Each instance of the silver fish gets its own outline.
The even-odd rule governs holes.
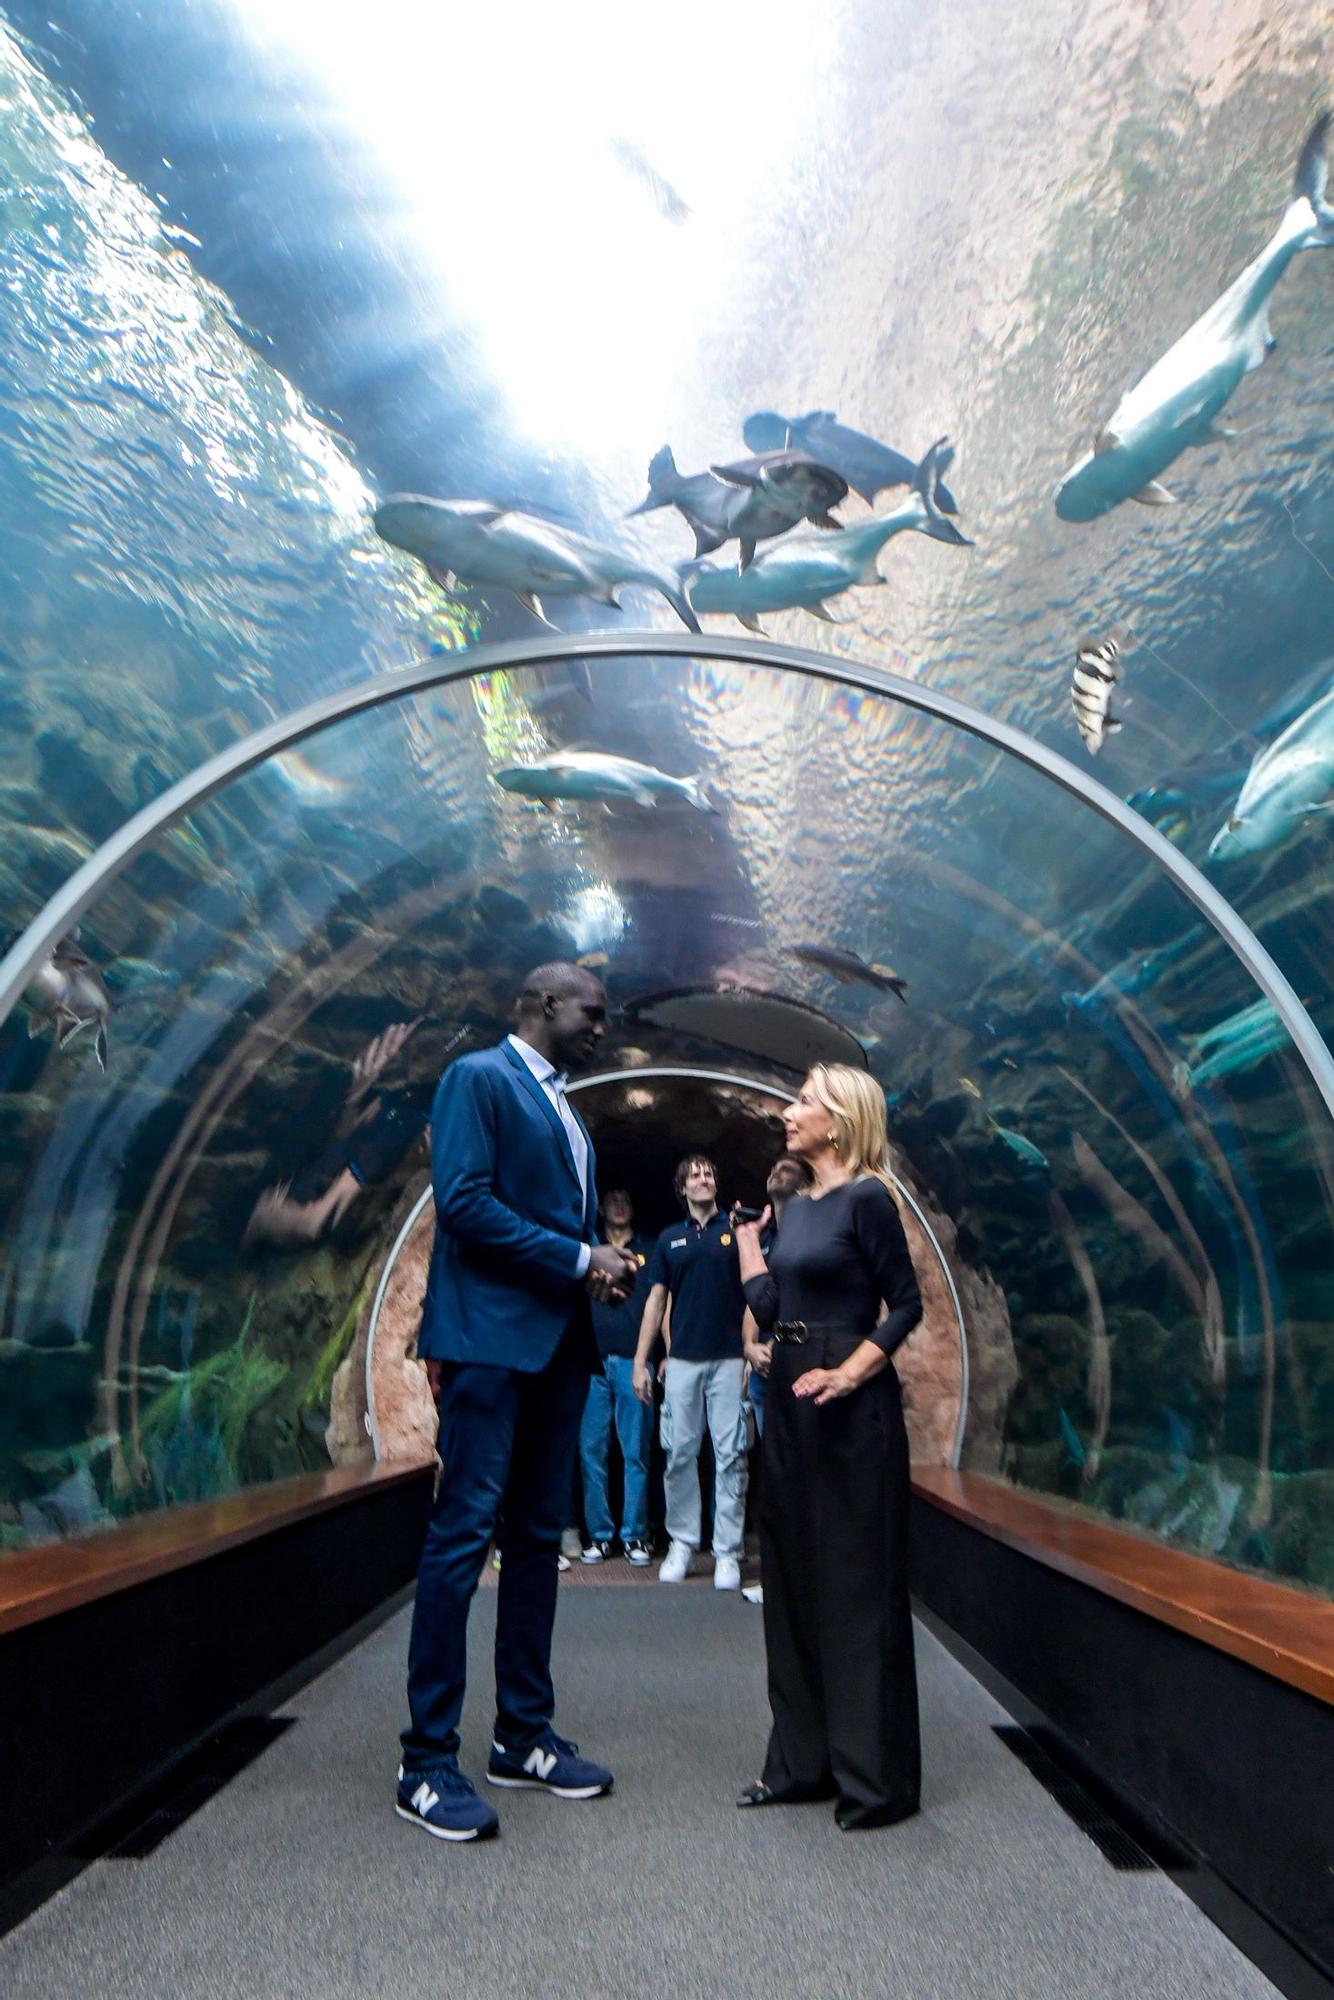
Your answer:
[[[82,1028],[97,1023],[95,1048],[98,1065],[104,1073],[107,1069],[108,1051],[107,1023],[114,1003],[99,971],[71,934],[56,944],[45,962],[35,971],[28,990],[34,1004],[28,1020],[28,1035],[35,1038],[49,1023],[55,1031],[58,1047],[63,1050]]]
[[[889,967],[867,962],[854,952],[815,944],[804,944],[791,948],[791,955],[800,961],[828,972],[841,984],[863,983],[882,991],[891,992],[906,1005],[906,981]]]
[[[763,631],[758,622],[760,613],[802,608],[832,623],[826,601],[855,586],[883,583],[875,562],[879,551],[894,535],[912,530],[956,546],[972,546],[960,530],[941,513],[938,503],[938,471],[947,447],[943,439],[934,444],[914,473],[914,493],[889,513],[828,534],[793,536],[765,550],[742,572],[727,566],[702,566],[687,574],[686,586],[692,606],[698,612],[730,613],[749,629]]]
[[[1208,849],[1208,859],[1223,861],[1278,845],[1314,816],[1334,813],[1334,692],[1333,688],[1306,709],[1255,759],[1228,818],[1215,835]]]
[[[606,547],[538,518],[482,501],[443,500],[417,495],[391,495],[375,510],[375,528],[380,537],[418,558],[441,587],[452,589],[458,581],[509,588],[532,614],[547,624],[542,599],[553,596],[585,596],[619,609],[618,591],[624,585],[640,584],[663,595],[692,632],[701,630],[676,578],[622,551]]]
[[[1275,343],[1269,325],[1269,301],[1279,279],[1299,250],[1334,246],[1334,210],[1324,201],[1327,177],[1325,143],[1331,119],[1327,112],[1312,126],[1299,157],[1292,198],[1274,234],[1229,288],[1123,397],[1090,451],[1068,471],[1056,489],[1054,500],[1057,516],[1071,522],[1092,521],[1129,498],[1154,506],[1173,504],[1175,498],[1158,477],[1186,448],[1226,437],[1213,422],[1246,373],[1260,366]]]
[[[1078,643],[1071,687],[1071,699],[1076,722],[1083,741],[1091,756],[1099,753],[1108,734],[1120,730],[1123,724],[1110,713],[1111,695],[1119,677],[1119,660],[1132,640],[1129,627],[1118,625],[1102,641],[1088,635]]]
[[[676,778],[656,768],[617,756],[594,751],[558,750],[530,764],[507,766],[494,773],[495,781],[509,792],[550,804],[563,801],[630,802],[653,809],[666,800],[681,801],[706,814],[717,812],[698,778]]]
[[[841,475],[802,451],[779,450],[712,467],[705,474],[681,475],[669,446],[664,446],[649,463],[649,496],[631,513],[636,514],[674,505],[695,532],[697,557],[710,553],[732,538],[740,541],[740,568],[746,569],[754,557],[757,542],[779,535],[806,519],[833,530],[840,526],[828,511],[847,497],[848,485]]]
[[[748,448],[755,453],[795,446],[842,475],[852,489],[871,505],[882,490],[915,483],[918,462],[862,432],[839,423],[834,411],[816,410],[792,419],[770,411],[755,412],[744,421],[743,436]],[[958,514],[957,502],[941,480],[937,487],[938,504],[944,514]],[[954,456],[952,449],[941,454],[938,471],[945,472]]]

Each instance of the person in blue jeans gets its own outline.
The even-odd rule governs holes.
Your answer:
[[[615,1535],[608,1490],[611,1433],[614,1428],[624,1464],[620,1538],[626,1559],[635,1566],[645,1566],[652,1560],[648,1528],[648,1488],[654,1412],[637,1398],[633,1386],[633,1362],[646,1288],[644,1281],[650,1243],[635,1231],[633,1205],[627,1189],[609,1189],[601,1204],[602,1240],[635,1256],[638,1276],[628,1297],[616,1303],[592,1302],[592,1321],[604,1372],[591,1378],[581,1427],[580,1450],[588,1542],[580,1558],[586,1566],[603,1562],[612,1554]]]

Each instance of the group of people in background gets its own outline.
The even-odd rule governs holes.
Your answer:
[[[651,1240],[635,1230],[632,1198],[624,1187],[608,1189],[600,1210],[603,1240],[634,1255],[638,1277],[623,1300],[592,1304],[592,1321],[604,1372],[591,1379],[581,1430],[579,1452],[587,1542],[579,1544],[577,1527],[562,1543],[566,1558],[577,1551],[584,1565],[611,1559],[618,1543],[611,1501],[613,1435],[619,1450],[622,1494],[619,1543],[627,1562],[642,1567],[652,1561],[653,1426],[656,1386],[661,1384],[660,1438],[667,1552],[658,1572],[662,1583],[679,1583],[688,1576],[702,1544],[703,1493],[701,1458],[707,1434],[713,1457],[712,1579],[717,1590],[740,1589],[745,1530],[750,1439],[763,1433],[764,1389],[772,1354],[745,1302],[733,1217],[718,1205],[717,1170],[710,1156],[696,1151],[679,1161],[672,1185],[685,1213]],[[785,1203],[810,1182],[804,1163],[784,1153],[770,1169],[765,1191],[772,1218],[764,1240],[772,1243]]]

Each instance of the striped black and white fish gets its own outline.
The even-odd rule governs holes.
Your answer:
[[[1133,636],[1127,626],[1118,625],[1102,641],[1088,635],[1079,642],[1072,679],[1071,698],[1077,725],[1082,739],[1090,754],[1095,755],[1100,751],[1107,735],[1122,728],[1121,722],[1110,714],[1111,695],[1119,677],[1119,663]]]

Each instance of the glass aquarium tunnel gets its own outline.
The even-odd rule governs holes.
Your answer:
[[[607,981],[614,1025],[580,1089],[606,1183],[625,1182],[645,1219],[668,1221],[674,1158],[692,1143],[716,1153],[729,1199],[756,1200],[782,1135],[776,1114],[814,1058],[864,1063],[883,1086],[927,1316],[900,1360],[918,1462],[963,1467],[1237,1566],[1334,1590],[1329,1522],[1331,1138],[1334,1068],[1310,1015],[1269,953],[1177,849],[1079,768],[1006,725],[878,667],[770,644],[653,633],[510,642],[436,657],[321,701],[227,750],[138,813],[74,874],[0,963],[5,1195],[0,1337],[7,1382],[0,1482],[4,1545],[18,1549],[382,1451],[429,1451],[426,1401],[402,1364],[416,1326],[402,1243],[430,1229],[425,1133],[435,1081],[450,1059],[500,1038],[524,972],[550,958],[579,958]],[[546,801],[513,790],[513,774],[575,739],[674,779],[656,799],[587,791],[587,763],[545,771]],[[1051,908],[1054,855],[1072,902]]]
[[[773,4],[764,26],[683,0],[636,35],[601,5],[579,27],[536,5],[451,22],[402,0],[365,10],[296,0],[0,0],[0,813],[0,1548],[23,1551],[372,1453],[370,1351],[411,1332],[385,1263],[422,1191],[429,1095],[444,1063],[502,1034],[517,980],[535,961],[570,954],[606,974],[615,1024],[582,1097],[605,1161],[659,1220],[676,1147],[708,1142],[734,1195],[757,1193],[782,1098],[816,1056],[865,1063],[883,1086],[930,1309],[903,1362],[919,1462],[959,1468],[1232,1567],[1334,1593],[1334,1314],[1330,1302],[1334,490],[1323,26],[1304,5],[1010,10],[1004,45],[957,5]],[[421,1411],[403,1408],[400,1448],[422,1450]]]

